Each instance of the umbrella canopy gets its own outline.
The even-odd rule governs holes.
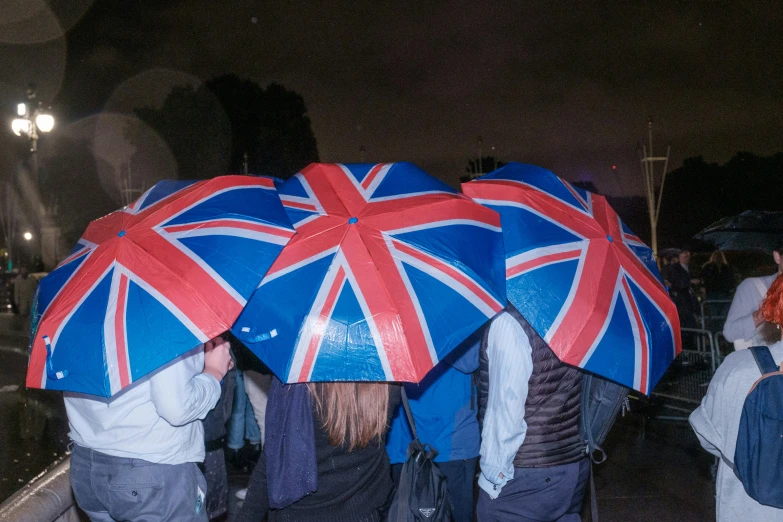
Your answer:
[[[419,381],[438,361],[505,306],[504,257],[499,215],[477,204],[408,162],[376,165],[313,164],[277,188],[297,232],[268,273],[234,326],[233,332],[284,382],[327,381]]]
[[[783,212],[763,211],[748,210],[736,216],[726,217],[710,225],[696,235],[695,238],[708,243],[721,250],[759,250],[769,253],[778,248],[783,237]]]
[[[680,254],[681,250],[677,248],[665,248],[667,249],[660,250],[658,253],[660,258],[672,257],[676,257]]]
[[[462,185],[464,193],[500,213],[506,250],[507,291],[509,300],[525,317],[563,362],[580,367],[648,394],[681,349],[680,326],[676,309],[662,285],[652,251],[626,227],[604,198],[575,187],[547,170],[530,165],[512,163],[481,178]]]
[[[149,373],[205,341],[229,329],[259,282],[294,232],[277,195],[272,179],[241,176],[227,176],[205,181],[164,181],[155,185],[133,204],[91,223],[70,256],[40,282],[34,315],[40,315],[33,337],[27,379],[27,387],[73,391],[109,397]]]

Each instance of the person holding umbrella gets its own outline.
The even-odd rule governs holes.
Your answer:
[[[439,452],[434,461],[447,480],[449,495],[452,503],[454,522],[471,522],[474,516],[475,506],[474,497],[475,477],[480,446],[480,430],[477,417],[475,372],[478,367],[478,354],[480,331],[438,364],[420,383],[404,385],[416,427],[417,436]],[[387,452],[391,460],[394,480],[398,484],[409,446],[414,437],[404,409],[399,407],[390,428],[387,444]]]
[[[522,163],[510,163],[500,169],[462,185],[464,194],[500,213],[505,247],[507,295],[510,306],[493,320],[484,334],[480,358],[480,415],[483,419],[478,520],[578,520],[589,464],[584,442],[580,436],[580,405],[583,394],[580,369],[648,395],[681,349],[679,317],[661,280],[654,254],[623,222],[605,198],[574,186],[546,169]]]
[[[493,319],[485,329],[481,343],[479,374],[479,417],[482,421],[481,468],[478,484],[480,488],[477,510],[478,521],[541,521],[578,522],[589,469],[589,463],[579,429],[582,394],[582,375],[580,371],[559,361],[556,355],[513,306],[509,305],[506,310]]]
[[[161,370],[110,400],[66,392],[65,402],[73,445],[70,478],[76,500],[80,508],[95,522],[146,520],[173,521],[208,520],[205,503],[206,482],[196,463],[204,461],[205,452],[203,427],[201,421],[215,405],[221,394],[220,382],[233,365],[228,343],[217,337],[172,362]]]
[[[205,458],[204,430],[201,422],[221,396],[220,382],[233,364],[227,343],[220,336],[231,327],[249,297],[294,232],[277,195],[272,179],[243,176],[223,176],[203,181],[161,181],[130,205],[90,223],[71,254],[40,282],[33,306],[34,324],[26,381],[27,387],[64,391],[72,442],[71,481],[78,505],[95,521],[134,520],[162,521],[207,520],[205,501],[206,483],[196,464]]]
[[[314,164],[277,187],[297,233],[268,272],[233,327],[233,333],[277,375],[270,390],[266,417],[268,426],[264,451],[250,484],[240,520],[262,520],[268,502],[271,520],[317,520],[351,522],[381,519],[393,488],[385,442],[386,429],[401,394],[399,386],[386,383],[417,383],[490,318],[503,309],[505,298],[503,243],[498,214],[474,202],[409,163],[384,164]],[[277,446],[278,417],[294,422],[284,438],[288,444]],[[289,453],[297,455],[290,465],[280,465]],[[300,440],[315,431],[315,441]]]
[[[285,388],[298,388],[312,403],[312,431],[305,425],[297,425],[293,430],[314,433],[314,440],[306,441],[315,448],[316,489],[284,508],[270,510],[269,490],[276,485],[269,482],[291,480],[287,477],[267,476],[268,460],[280,456],[268,454],[268,446],[264,449],[252,474],[246,498],[238,518],[239,522],[262,521],[268,512],[270,521],[309,521],[372,522],[384,520],[384,513],[392,499],[393,485],[389,460],[385,448],[386,433],[393,413],[400,401],[400,386],[384,383],[343,382],[339,383],[313,383],[289,385]],[[303,457],[298,465],[307,468],[309,447],[297,455]],[[274,389],[270,394],[269,409],[287,407],[274,401]],[[276,379],[273,388],[282,389],[280,381]],[[270,430],[280,429],[280,425],[270,426]]]

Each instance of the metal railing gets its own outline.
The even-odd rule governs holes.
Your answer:
[[[732,300],[728,299],[715,299],[713,300],[705,300],[700,303],[700,315],[701,329],[709,330],[714,332],[721,331],[725,322]]]
[[[705,329],[682,328],[683,340],[686,345],[664,375],[651,394],[665,400],[664,408],[675,411],[679,415],[660,415],[654,417],[660,420],[687,420],[687,416],[701,401],[706,394],[710,382],[719,364],[720,358],[715,334]]]
[[[70,483],[70,457],[65,457],[48,468],[24,487],[16,492],[0,505],[0,522],[78,522],[82,520],[76,507]]]

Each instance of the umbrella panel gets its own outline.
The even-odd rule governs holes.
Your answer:
[[[299,232],[279,257],[233,328],[235,333],[285,382],[357,380],[419,381],[433,365],[500,309],[504,302],[503,252],[497,215],[479,206],[410,165],[398,164],[378,167],[314,165],[279,188]],[[395,192],[416,190],[412,195]],[[427,182],[416,185],[421,176]]]

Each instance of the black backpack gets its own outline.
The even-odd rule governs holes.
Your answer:
[[[582,390],[582,398],[580,410],[580,437],[585,441],[587,454],[591,460],[590,476],[591,508],[592,522],[598,522],[598,511],[594,484],[592,464],[599,464],[605,461],[607,456],[601,445],[605,440],[618,415],[626,402],[629,389],[623,386],[593,374],[583,371]]]
[[[403,465],[398,486],[387,515],[387,522],[452,522],[453,518],[451,502],[447,488],[447,480],[434,462],[438,452],[427,444],[422,444],[418,438],[414,420],[408,402],[404,387],[401,391],[402,403],[414,437],[408,448],[406,461]]]

